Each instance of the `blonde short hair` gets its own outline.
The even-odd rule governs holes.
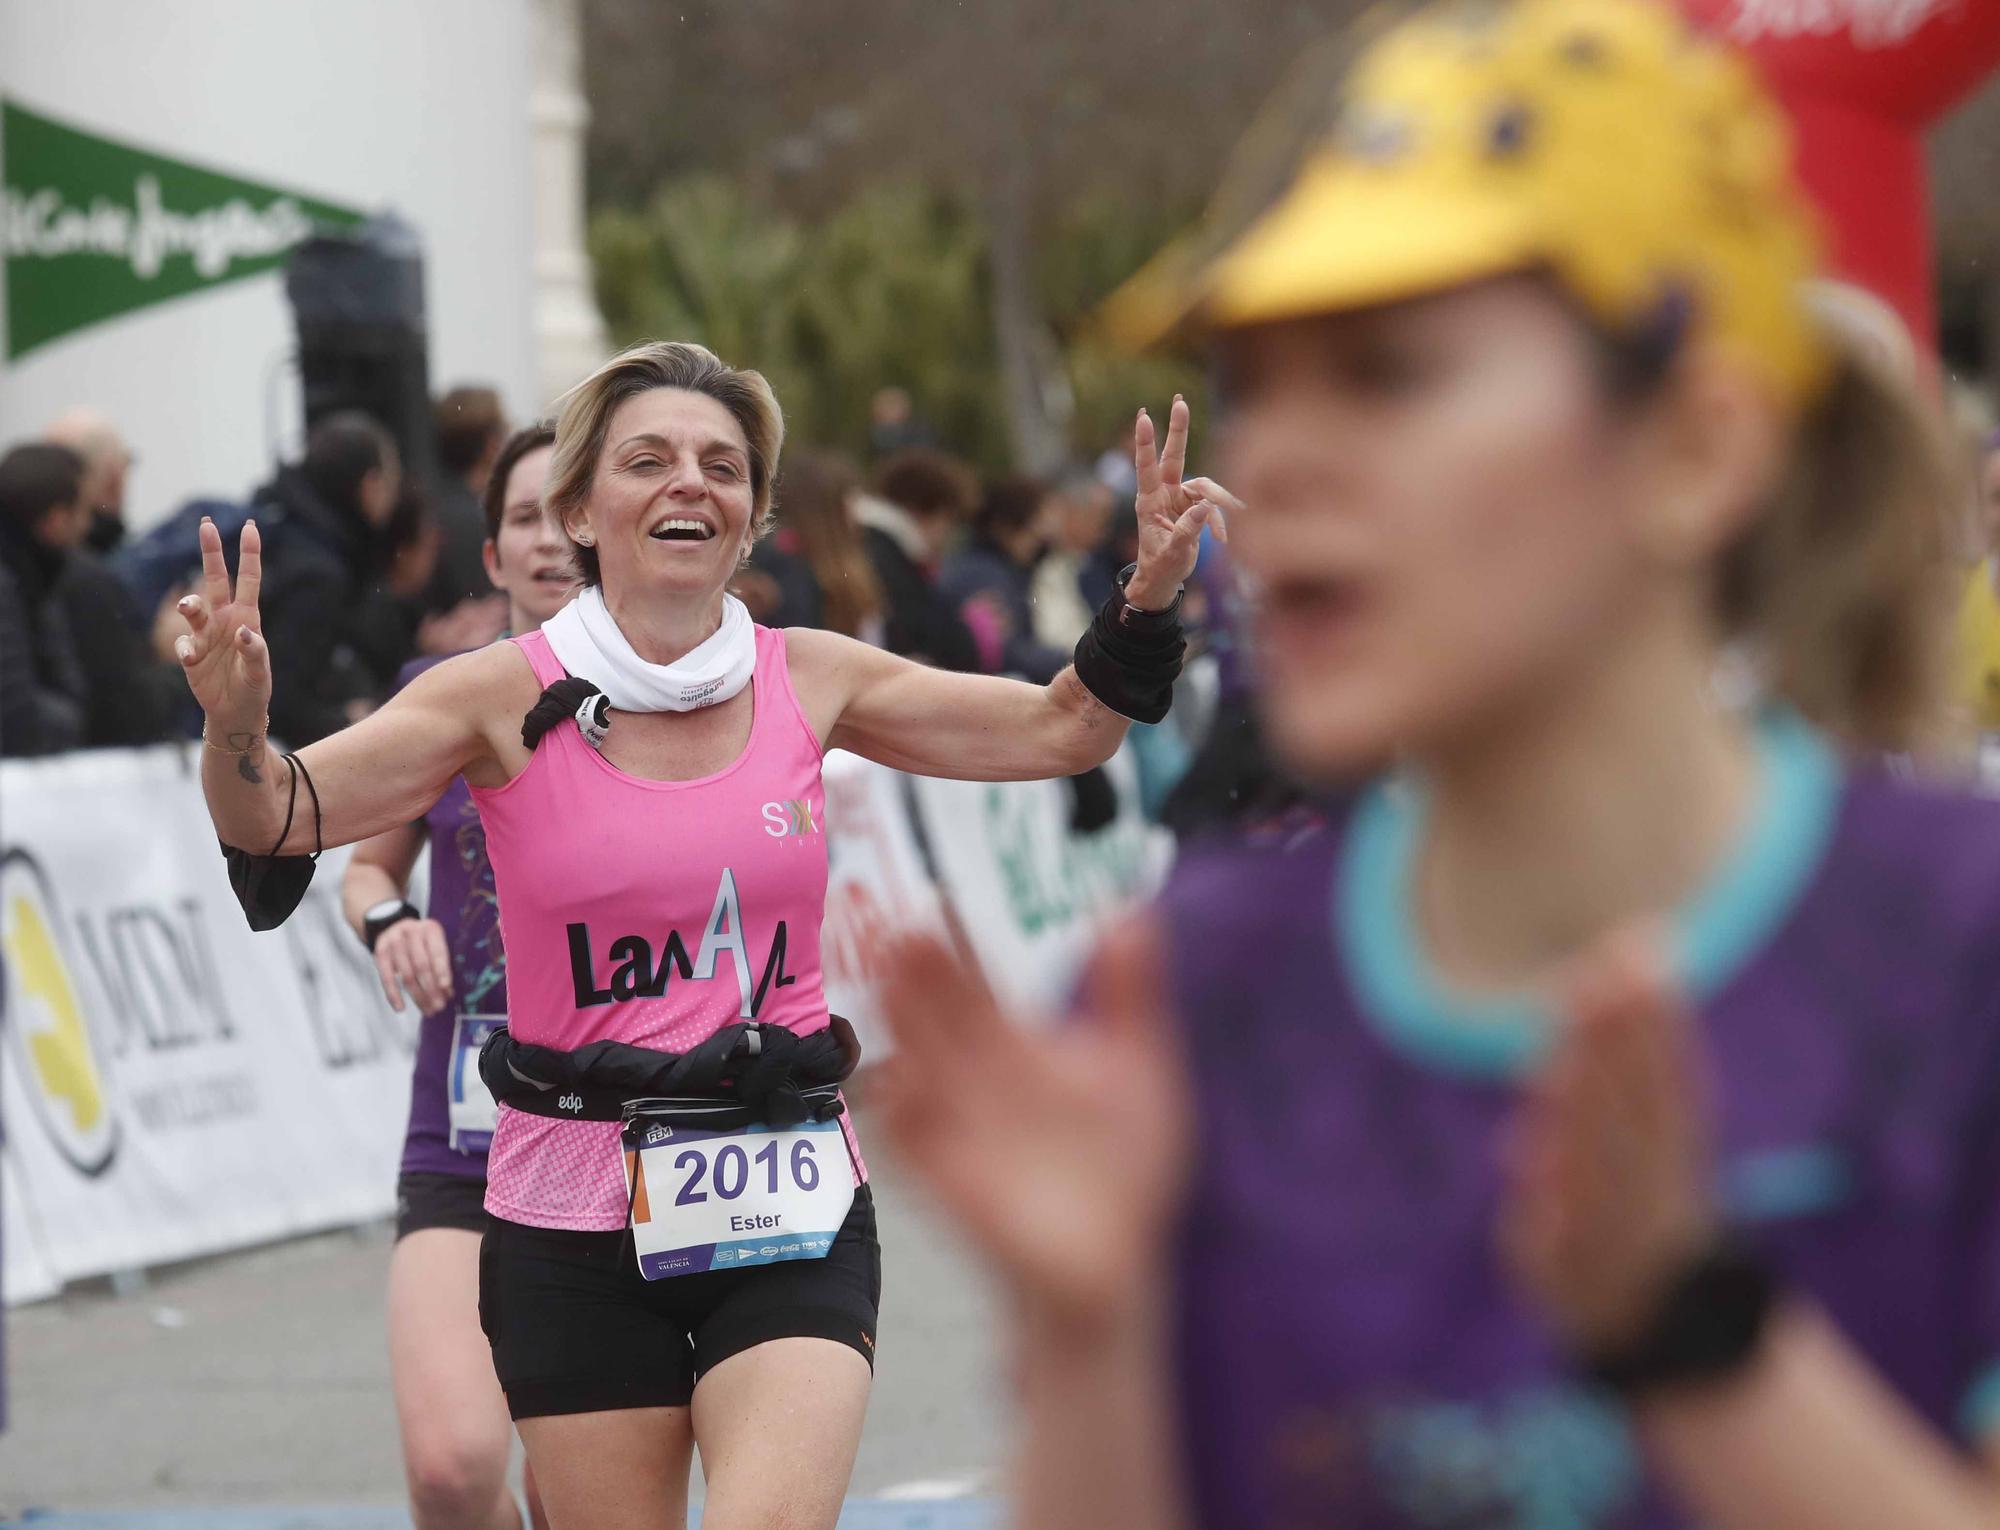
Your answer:
[[[752,536],[759,539],[771,529],[773,491],[785,431],[781,408],[766,378],[756,370],[732,368],[704,347],[690,342],[656,341],[635,346],[610,359],[561,398],[545,506],[567,538],[584,582],[597,585],[601,576],[595,549],[576,542],[568,530],[567,516],[587,503],[614,411],[628,398],[659,388],[676,388],[707,395],[723,405],[736,420],[746,439],[753,499]]]

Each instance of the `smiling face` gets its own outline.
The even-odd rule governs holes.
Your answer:
[[[1261,589],[1258,630],[1266,712],[1274,741],[1292,767],[1317,777],[1373,768],[1396,751],[1423,752],[1552,695],[1670,601],[1699,604],[1656,554],[1660,486],[1646,475],[1633,424],[1606,400],[1590,335],[1541,283],[1522,277],[1367,312],[1248,329],[1227,339],[1224,360],[1232,402],[1221,473],[1250,507],[1232,518],[1232,550]]]
[[[586,502],[566,517],[566,532],[596,550],[607,599],[616,600],[621,592],[651,589],[686,594],[720,593],[748,553],[755,507],[749,449],[744,432],[728,408],[708,395],[676,388],[655,388],[626,399],[612,412]]]
[[[524,454],[512,465],[504,491],[498,535],[485,543],[486,568],[493,585],[509,597],[512,630],[519,632],[534,630],[560,610],[577,586],[568,546],[541,504],[552,452],[548,446]]]

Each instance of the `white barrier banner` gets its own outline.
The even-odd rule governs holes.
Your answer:
[[[4,1144],[0,1140],[0,1292],[8,1303],[34,1301],[55,1294],[61,1285],[42,1257],[40,1242],[29,1229],[23,1186]]]
[[[386,1007],[369,958],[338,917],[341,854],[324,856],[305,904],[280,931],[253,935],[233,898],[194,774],[199,752],[171,745],[6,763],[0,775],[0,931],[6,983],[0,1033],[0,1101],[21,1217],[8,1212],[9,1234],[25,1225],[40,1265],[58,1281],[169,1261],[386,1214],[391,1209],[414,1032]]]
[[[380,1217],[392,1210],[416,1022],[387,1008],[369,957],[338,915],[342,850],[323,857],[306,901],[280,931],[252,934],[232,896],[195,775],[199,752],[171,745],[0,764],[0,1120],[5,1122],[1,1288],[9,1301],[31,1300],[72,1279],[203,1255],[310,1230]],[[870,1063],[888,1054],[877,998],[880,958],[897,929],[960,930],[998,993],[1026,1013],[1057,1009],[1096,933],[1115,910],[1154,888],[1169,856],[1167,837],[1138,816],[1135,772],[1124,754],[1109,767],[1121,800],[1117,820],[1091,836],[1070,832],[1071,790],[1065,782],[982,784],[913,778],[841,753],[825,763],[830,876],[822,950],[829,1006],[855,1023]]]
[[[940,896],[927,868],[912,826],[911,778],[851,754],[837,752],[826,757],[823,772],[829,876],[821,949],[828,1009],[851,1020],[862,1043],[864,1066],[881,1061],[892,1048],[879,1016],[880,963],[895,933],[922,930],[941,933],[947,928]]]
[[[1156,890],[1172,858],[1172,836],[1145,821],[1139,810],[1136,762],[1127,748],[1105,767],[1119,796],[1117,818],[1092,834],[1076,834],[1068,827],[1075,797],[1068,781],[982,783],[912,777],[921,836],[942,885],[990,985],[1003,1001],[1025,1014],[1045,1017],[1063,1005],[1096,938],[1119,911]]]

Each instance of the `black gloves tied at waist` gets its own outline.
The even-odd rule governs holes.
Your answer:
[[[496,1100],[525,1112],[558,1119],[617,1121],[632,1101],[694,1097],[736,1105],[751,1119],[782,1128],[830,1118],[842,1110],[837,1088],[857,1067],[861,1049],[850,1022],[835,1014],[827,1028],[803,1037],[779,1025],[752,1022],[730,1025],[686,1053],[671,1053],[605,1039],[570,1051],[516,1041],[504,1027],[494,1032],[482,1048],[479,1073]]]

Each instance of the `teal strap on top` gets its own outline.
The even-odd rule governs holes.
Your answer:
[[[1424,955],[1414,922],[1414,867],[1424,819],[1424,793],[1412,783],[1388,778],[1371,786],[1355,809],[1340,856],[1333,902],[1336,945],[1365,1017],[1393,1045],[1426,1063],[1477,1077],[1508,1078],[1531,1068],[1549,1043],[1550,1015],[1538,996],[1454,994],[1440,982]],[[1774,709],[1760,717],[1756,730],[1758,778],[1750,814],[1730,851],[1671,921],[1674,966],[1686,991],[1698,1004],[1714,996],[1768,943],[1799,901],[1825,856],[1838,814],[1845,776],[1834,750],[1820,734],[1790,711]]]

